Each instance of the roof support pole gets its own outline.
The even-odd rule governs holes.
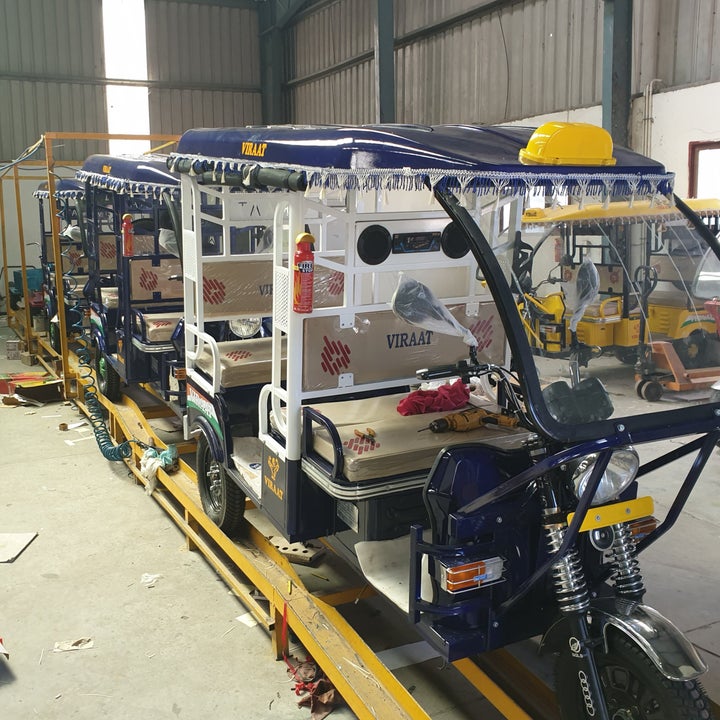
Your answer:
[[[629,146],[629,125],[631,90],[632,52],[632,28],[633,0],[604,0],[602,109],[602,125],[612,136],[614,143],[625,146]]]
[[[376,120],[381,123],[392,123],[396,122],[395,109],[395,78],[394,55],[394,0],[376,0],[375,37],[376,110]]]

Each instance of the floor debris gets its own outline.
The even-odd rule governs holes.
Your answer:
[[[53,652],[66,652],[84,649],[89,649],[94,647],[94,639],[91,637],[84,637],[73,641],[68,640],[56,642],[53,648]]]

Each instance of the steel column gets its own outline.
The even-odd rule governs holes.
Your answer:
[[[395,110],[395,77],[394,54],[394,0],[377,0],[376,4],[375,31],[375,49],[376,107],[376,120],[381,123],[394,123],[396,115]]]
[[[632,52],[632,28],[633,6],[632,0],[604,0],[602,110],[602,125],[612,136],[614,143],[625,146],[629,146],[629,124],[631,92]]]

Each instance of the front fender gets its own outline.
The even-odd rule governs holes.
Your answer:
[[[598,637],[601,631],[606,652],[608,648],[608,629],[613,628],[621,632],[632,641],[646,654],[661,673],[670,680],[683,681],[695,679],[707,671],[707,667],[691,643],[673,623],[651,607],[640,603],[612,598],[604,598],[593,601],[588,611],[592,622],[593,634]],[[568,641],[570,633],[566,626],[569,621],[565,618],[561,618],[545,633],[540,646],[540,652],[557,652],[562,650]]]

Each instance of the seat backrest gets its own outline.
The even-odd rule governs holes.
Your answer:
[[[391,381],[407,382],[408,378],[414,378],[417,370],[431,366],[451,364],[468,357],[468,348],[460,337],[451,336],[413,326],[395,316],[391,310],[356,315],[354,326],[342,329],[335,316],[310,318],[306,321],[303,342],[303,392],[309,392],[337,388],[340,375],[352,374],[352,386]],[[480,303],[477,315],[466,315],[464,305],[451,306],[449,310],[460,324],[471,329],[478,342],[478,356],[481,362],[502,364],[504,360],[505,337],[496,306],[490,302]]]
[[[179,260],[172,258],[155,257],[134,257],[129,259],[130,275],[130,294],[131,302],[135,303],[165,301],[174,301],[182,303],[183,292],[182,281],[182,270]]]

